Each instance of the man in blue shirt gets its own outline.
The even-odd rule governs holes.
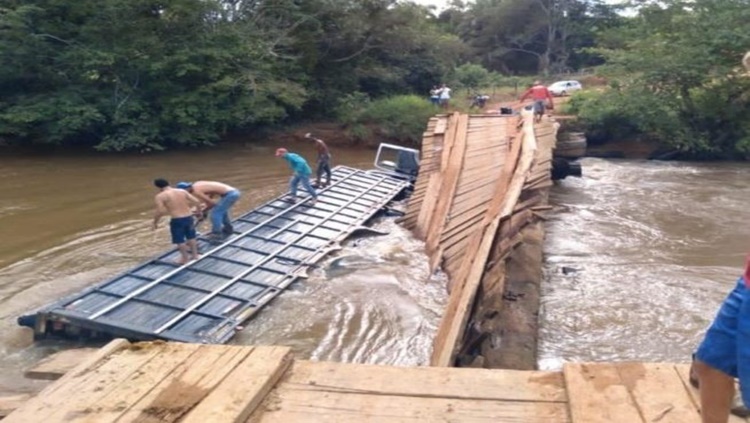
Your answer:
[[[276,150],[276,157],[281,157],[288,163],[293,172],[293,175],[290,182],[290,186],[292,202],[296,202],[297,188],[300,182],[311,197],[311,204],[315,204],[317,200],[317,194],[311,185],[309,179],[312,173],[312,171],[305,159],[297,154],[288,152],[288,150],[284,148],[280,148]]]

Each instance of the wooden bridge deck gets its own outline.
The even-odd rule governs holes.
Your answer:
[[[699,422],[697,392],[688,384],[688,364],[607,363],[595,364],[566,364],[563,371],[554,372],[430,367],[396,367],[294,360],[287,347],[206,345],[158,342],[131,344],[123,340],[115,340],[80,364],[8,416],[2,423],[37,422],[196,422],[200,423],[395,422],[403,422],[636,423],[640,422],[681,423]],[[732,422],[746,422],[736,417]]]
[[[473,342],[466,342],[466,328],[472,314],[477,292],[494,293],[502,297],[506,280],[506,262],[513,249],[523,241],[522,229],[542,219],[539,213],[548,209],[546,189],[552,185],[551,176],[552,155],[556,140],[557,124],[547,119],[535,125],[530,114],[524,112],[522,116],[485,115],[466,115],[456,113],[432,118],[423,137],[419,175],[402,224],[424,240],[433,268],[440,265],[450,276],[451,294],[436,337],[431,363],[437,366],[453,366],[462,346]],[[482,315],[498,315],[501,311],[497,305],[483,308]],[[493,323],[483,324],[484,317],[479,316],[473,319],[475,327],[492,327]]]

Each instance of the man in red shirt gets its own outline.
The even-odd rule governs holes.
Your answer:
[[[533,108],[536,118],[536,122],[540,122],[545,111],[545,107],[548,107],[551,111],[554,107],[553,98],[547,87],[542,84],[541,81],[537,80],[532,87],[522,94],[520,98],[521,102],[530,97],[533,101]],[[546,102],[548,99],[548,106],[546,106]]]
[[[732,292],[726,298],[697,351],[694,365],[698,376],[701,404],[702,423],[727,423],[734,395],[734,379],[739,378],[741,398],[744,404],[750,404],[750,255],[748,255],[743,273]]]

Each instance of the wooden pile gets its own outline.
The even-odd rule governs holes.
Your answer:
[[[504,262],[512,248],[521,241],[520,231],[528,224],[539,219],[539,211],[546,209],[546,193],[541,190],[551,185],[550,170],[557,127],[550,123],[540,125],[536,134],[531,116],[467,115],[456,113],[449,116],[439,116],[432,119],[423,138],[422,164],[414,193],[402,223],[425,241],[433,269],[440,264],[450,278],[451,295],[434,344],[432,365],[453,366],[480,285],[501,292],[504,281]]]

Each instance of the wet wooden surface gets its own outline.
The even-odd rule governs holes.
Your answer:
[[[89,357],[37,396],[27,400],[3,422],[211,422],[215,423],[274,422],[494,422],[595,423],[600,422],[687,423],[700,421],[696,392],[687,381],[688,364],[650,363],[569,363],[560,371],[527,371],[434,367],[401,367],[294,360],[287,347],[235,346],[113,341],[110,345]],[[732,422],[746,422],[736,417]]]

